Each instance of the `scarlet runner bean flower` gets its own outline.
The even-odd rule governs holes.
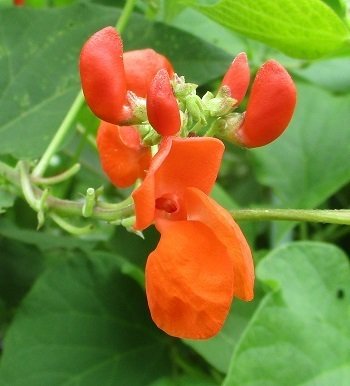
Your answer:
[[[178,105],[171,86],[169,76],[165,69],[159,70],[150,84],[147,96],[147,114],[149,122],[158,133],[164,136],[174,135],[178,132],[181,126],[181,120]]]
[[[141,143],[140,136],[138,130],[132,126],[118,126],[102,121],[98,129],[97,138],[97,145],[102,167],[104,171],[115,186],[123,188],[130,186],[139,178],[144,178],[146,171],[149,167],[151,160],[151,151],[149,147],[144,147]]]
[[[224,323],[234,295],[246,301],[253,299],[254,270],[250,249],[240,229],[228,212],[207,195],[215,182],[224,148],[222,142],[213,138],[183,138],[167,137],[161,145],[159,152],[154,158],[147,175],[140,187],[133,194],[136,218],[135,229],[142,230],[154,222],[161,234],[160,242],[148,258],[146,266],[146,292],[151,315],[157,326],[172,336],[195,339],[206,339],[218,333]]]
[[[243,116],[243,120],[227,119],[226,138],[232,140],[242,146],[249,148],[263,146],[273,141],[280,136],[287,127],[292,117],[295,108],[296,100],[296,89],[293,80],[283,66],[274,60],[270,60],[263,64],[256,75],[248,102],[247,109]],[[222,84],[230,89],[232,97],[236,99],[238,103],[243,99],[249,84],[249,68],[245,53],[241,53],[235,59],[224,77]],[[232,126],[229,122],[233,122]]]
[[[163,56],[150,49],[132,51],[123,55],[123,45],[120,37],[116,30],[112,27],[106,27],[92,35],[83,46],[80,57],[80,73],[83,92],[86,99],[87,103],[96,116],[105,121],[116,124],[129,122],[132,117],[132,112],[128,102],[127,91],[131,91],[135,93],[139,96],[145,96],[150,82],[159,69],[165,68],[171,76],[174,71],[169,61]]]

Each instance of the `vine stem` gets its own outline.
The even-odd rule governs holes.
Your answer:
[[[81,89],[73,102],[65,117],[62,122],[38,163],[33,170],[32,175],[35,177],[43,177],[52,157],[57,151],[66,137],[79,111],[84,103],[84,97]],[[136,3],[136,0],[127,0],[120,16],[116,25],[116,27],[120,33],[124,30],[131,15],[134,7]]]
[[[234,219],[239,220],[248,220],[263,221],[267,220],[290,221],[297,221],[310,222],[327,223],[347,225],[350,225],[350,210],[344,209],[335,210],[319,209],[239,209],[230,211]]]
[[[328,210],[330,209],[262,209],[243,209],[231,210],[230,213],[235,220],[266,221],[286,221],[309,222],[325,223],[346,225],[350,225],[350,209]],[[26,199],[30,203],[34,210],[38,210],[38,203],[45,191],[31,184],[35,183],[35,179],[27,175],[26,169],[20,164],[20,170],[13,168],[0,161],[0,175],[8,181],[19,188]],[[92,211],[90,218],[93,218],[110,222],[120,222],[134,215],[134,206],[131,199],[129,198],[117,204],[110,204],[102,202],[97,202]],[[83,216],[83,209],[85,202],[60,199],[51,195],[47,195],[45,199],[45,208],[56,213],[68,216]]]

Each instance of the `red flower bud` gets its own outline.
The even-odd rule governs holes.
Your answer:
[[[140,50],[136,50],[125,52],[123,56],[125,71],[127,85],[127,89],[135,93],[137,96],[145,98],[150,84],[158,71],[163,68],[166,69],[170,77],[174,74],[173,67],[166,57],[158,53],[152,49],[144,49]]]
[[[237,104],[241,102],[245,95],[247,91],[249,85],[250,79],[250,72],[246,54],[242,52],[235,57],[230,66],[223,79],[221,86],[228,86],[231,92],[231,97],[237,100]]]
[[[257,147],[265,145],[271,142],[280,136],[289,124],[293,114],[296,102],[296,89],[292,79],[284,67],[274,60],[268,60],[259,70],[253,84],[244,119],[236,134],[237,139],[239,143],[246,147]]]
[[[128,114],[128,110],[125,105],[127,88],[123,62],[123,48],[122,41],[119,35],[113,27],[107,27],[93,34],[84,45],[81,52],[80,59],[80,71],[82,87],[87,103],[96,116],[105,121],[113,123],[118,123],[127,119]]]
[[[168,136],[176,134],[179,130],[181,126],[181,121],[179,108],[170,83],[169,76],[166,69],[160,69],[157,73],[150,85],[147,95],[147,113],[149,122],[158,133],[164,136]]]
[[[100,157],[101,164],[103,169],[113,184],[119,187],[127,187],[135,183],[136,179],[145,177],[145,172],[149,167],[151,160],[151,152],[149,148],[142,146],[139,133],[136,128],[129,126],[118,126],[102,121],[99,127],[97,135],[97,145]]]

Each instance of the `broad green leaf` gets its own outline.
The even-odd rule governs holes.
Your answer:
[[[99,385],[124,385],[143,386],[166,374],[168,369],[168,360],[165,346],[170,342],[150,321],[144,294],[134,282],[120,273],[117,262],[110,256],[99,256],[95,258],[77,257],[60,263],[43,274],[23,302],[5,338],[3,357],[0,366],[0,384],[13,386],[68,385],[94,386]]]
[[[350,154],[350,132],[348,123],[350,119],[350,96],[334,96],[316,87],[299,84],[298,89],[298,102],[295,115],[290,126],[280,138],[270,145],[259,149],[252,150],[251,153],[255,161],[255,167],[260,182],[272,188],[274,193],[278,198],[277,206],[296,208],[313,208],[319,205],[350,180],[349,158]]]
[[[1,34],[0,45],[0,130],[1,139],[0,153],[9,153],[19,158],[36,157],[42,153],[64,116],[78,91],[78,74],[77,67],[79,50],[87,36],[100,28],[113,22],[117,17],[116,11],[112,9],[107,13],[105,7],[94,7],[81,3],[74,6],[61,9],[8,9],[1,12],[0,17]]]
[[[153,383],[147,386],[218,386],[218,383],[204,377],[198,376],[183,376],[181,377],[165,378],[165,377],[160,379]]]
[[[46,147],[68,110],[79,88],[78,72],[77,68],[79,52],[83,43],[92,33],[105,26],[115,24],[119,13],[116,8],[108,7],[85,3],[79,3],[72,6],[55,9],[4,9],[0,15],[1,34],[0,39],[0,154],[8,153],[20,158],[34,158],[40,156]],[[123,35],[126,50],[148,47],[152,47],[167,55],[174,63],[176,71],[187,76],[190,81],[202,83],[220,76],[230,62],[231,56],[219,49],[189,34],[172,27],[153,23],[136,14]]]
[[[0,186],[0,216],[1,214],[1,213],[6,212],[6,209],[12,207],[14,203],[15,199],[16,196],[12,193]]]
[[[218,335],[205,341],[195,340],[183,340],[187,345],[191,347],[205,359],[209,363],[222,373],[227,373],[229,368],[230,362],[234,349],[252,316],[258,305],[261,299],[261,290],[256,288],[254,300],[248,303],[236,299],[234,301],[227,319],[222,330]]]
[[[293,69],[292,73],[297,75],[310,82],[334,92],[346,93],[350,91],[350,74],[348,70],[350,66],[350,60],[347,56],[343,58],[336,58],[323,61],[310,62],[307,66],[297,69]]]
[[[322,1],[334,10],[340,17],[344,18],[346,15],[346,11],[347,7],[346,0],[322,0]]]
[[[257,270],[258,277],[272,291],[266,297],[250,323],[233,356],[229,373],[223,385],[227,386],[312,386],[347,385],[350,378],[350,326],[348,322],[350,317],[350,278],[349,261],[342,251],[333,246],[320,243],[305,242],[291,244],[274,251],[263,260]]]
[[[334,11],[320,0],[244,0],[222,0],[211,6],[203,6],[194,0],[185,0],[186,4],[191,5],[206,15],[229,29],[272,46],[293,57],[314,59],[333,54],[347,46],[350,38],[349,31],[345,24]]]

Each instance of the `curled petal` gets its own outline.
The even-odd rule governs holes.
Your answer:
[[[234,295],[244,301],[249,301],[253,299],[254,293],[254,268],[252,256],[250,248],[242,232],[230,214],[213,200],[198,189],[188,188],[186,191],[185,199],[187,211],[187,216],[188,220],[199,221],[207,225],[215,234],[220,241],[226,248],[231,260],[233,264],[234,288]]]
[[[128,112],[125,106],[127,89],[123,61],[123,48],[122,41],[119,35],[113,27],[107,27],[93,34],[83,46],[80,56],[80,73],[83,92],[87,102],[94,114],[103,120],[115,124],[127,119]]]
[[[221,84],[221,86],[228,86],[231,92],[231,97],[237,100],[237,105],[241,102],[245,95],[249,86],[250,78],[250,71],[246,53],[242,52],[236,56],[225,75]]]
[[[186,187],[195,187],[207,194],[211,191],[216,179],[224,150],[224,145],[220,140],[208,137],[194,137],[186,138],[168,137],[162,141],[158,152],[153,159],[146,177],[140,187],[134,191],[133,196],[135,207],[136,220],[135,229],[141,230],[144,229],[153,223],[156,215],[161,217],[161,213],[156,212],[156,200],[164,196],[172,195],[177,197],[177,201],[179,208],[184,208],[182,201]],[[176,219],[185,218],[185,213],[181,210],[174,214]]]
[[[257,147],[265,145],[273,141],[281,135],[288,125],[292,117],[295,108],[296,100],[296,89],[292,79],[284,67],[274,60],[270,60],[261,67],[256,76],[248,103],[247,108],[243,122],[237,133],[237,138],[239,143],[246,147]]]
[[[181,119],[178,105],[171,86],[168,73],[165,69],[161,69],[157,73],[151,83],[147,95],[147,99],[146,103],[148,120],[155,130],[160,134],[164,136],[168,136],[176,134],[179,130],[181,126]]]
[[[146,266],[146,292],[151,315],[156,325],[170,335],[183,338],[196,339],[204,339],[212,337],[221,329],[229,310],[232,301],[233,287],[232,261],[229,256],[227,250],[221,243],[213,232],[204,224],[194,221],[176,221],[169,224],[162,233],[160,241],[157,247],[149,256]]]
[[[114,185],[124,188],[130,186],[139,178],[143,178],[151,162],[151,154],[150,149],[142,146],[140,141],[140,137],[137,129],[131,126],[125,126],[121,127],[105,122],[101,122],[97,135],[97,145],[100,157],[102,168]]]
[[[135,93],[137,96],[145,98],[150,84],[158,71],[165,68],[170,78],[174,73],[172,66],[168,59],[164,56],[151,49],[143,49],[141,50],[136,50],[125,52],[123,56],[127,86],[127,89]]]

